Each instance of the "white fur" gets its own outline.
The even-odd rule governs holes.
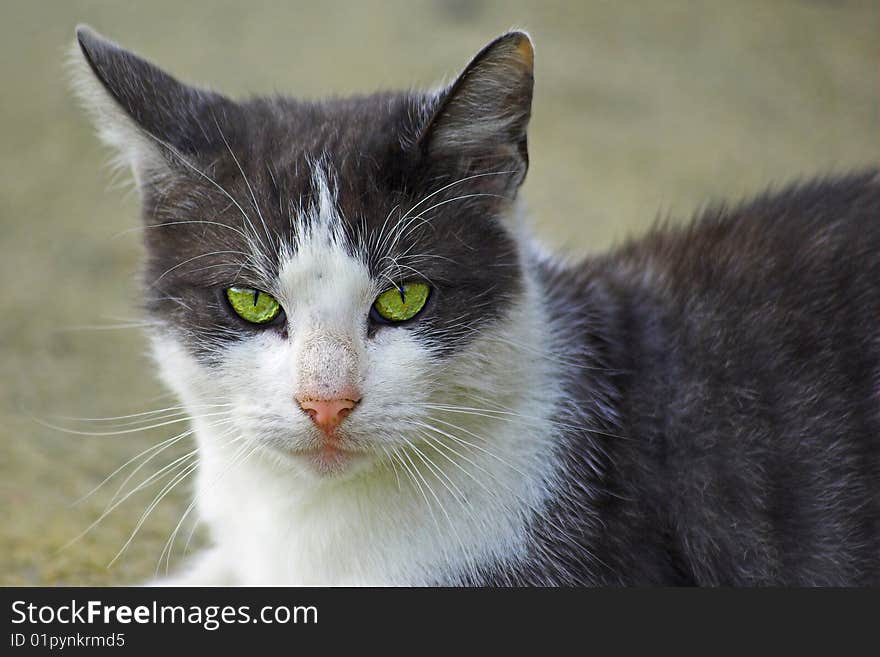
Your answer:
[[[388,327],[367,338],[364,321],[374,297],[387,285],[371,280],[363,263],[345,252],[335,232],[338,222],[329,192],[311,212],[312,228],[286,250],[286,260],[273,290],[290,318],[288,340],[268,331],[229,348],[220,371],[202,366],[168,331],[154,338],[155,355],[163,377],[189,407],[226,400],[234,404],[234,437],[193,414],[200,457],[196,495],[200,519],[208,526],[215,546],[169,584],[231,584],[411,585],[458,582],[482,565],[518,561],[524,554],[529,514],[540,511],[554,486],[557,466],[553,448],[553,407],[558,395],[551,357],[546,359],[542,342],[542,300],[535,281],[527,276],[524,294],[507,319],[452,357],[438,361],[408,329]],[[324,377],[330,387],[357,383],[364,399],[345,421],[347,439],[364,455],[336,470],[324,472],[285,450],[311,445],[318,439],[313,425],[294,400],[296,393]],[[424,403],[505,410],[478,415],[424,408]],[[431,432],[427,441],[413,422],[429,422],[471,446]],[[387,450],[400,450],[402,463],[389,461]],[[448,449],[431,446],[441,439]]]

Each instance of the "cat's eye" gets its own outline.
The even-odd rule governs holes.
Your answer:
[[[241,287],[231,287],[226,290],[227,298],[231,307],[238,316],[248,322],[256,324],[265,324],[275,319],[281,313],[281,306],[274,297],[265,292],[251,288]]]
[[[412,319],[424,308],[431,290],[427,284],[418,282],[409,282],[397,287],[390,288],[378,296],[373,305],[373,310],[382,320],[393,323],[406,321]]]

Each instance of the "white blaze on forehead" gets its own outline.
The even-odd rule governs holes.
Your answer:
[[[277,295],[288,314],[290,340],[292,344],[297,393],[323,398],[343,396],[360,386],[365,355],[364,343],[367,315],[376,292],[366,265],[351,254],[343,236],[342,225],[331,188],[323,171],[317,168],[314,177],[318,200],[300,220],[292,248],[283,250],[277,285]]]

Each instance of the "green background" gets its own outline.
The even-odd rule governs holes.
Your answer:
[[[85,22],[188,81],[208,85],[234,95],[280,91],[309,97],[447,82],[487,40],[513,26],[529,29],[536,43],[536,94],[530,139],[531,169],[524,191],[536,233],[555,248],[572,255],[601,250],[646,227],[658,216],[685,217],[706,201],[736,198],[797,177],[850,169],[879,161],[880,137],[878,114],[878,3],[837,1],[685,2],[479,2],[447,1],[334,3],[178,2],[0,2],[0,225],[2,229],[0,357],[0,584],[91,584],[139,582],[154,572],[161,549],[187,503],[186,483],[160,504],[122,557],[109,570],[106,565],[126,540],[158,487],[133,497],[66,550],[60,548],[98,517],[121,478],[79,504],[73,503],[129,457],[185,428],[181,423],[139,433],[98,437],[70,435],[45,427],[32,418],[95,430],[101,424],[52,419],[56,416],[101,417],[140,412],[174,404],[156,381],[139,327],[107,328],[139,322],[136,279],[140,258],[136,194],[124,177],[114,181],[105,165],[107,157],[69,93],[64,64],[76,22]],[[148,466],[132,479],[133,484],[159,468]]]

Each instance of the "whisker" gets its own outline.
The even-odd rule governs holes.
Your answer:
[[[152,512],[171,491],[197,469],[199,462],[197,455],[197,449],[189,454],[191,455],[196,454],[195,462],[185,466],[183,470],[177,473],[172,479],[155,497],[142,514],[135,527],[128,538],[107,566],[109,569],[121,556],[134,539],[138,532]],[[113,507],[114,508],[123,502],[135,492],[143,487],[143,484],[128,494]]]
[[[102,512],[98,518],[94,521],[80,533],[62,546],[58,551],[60,552],[68,548],[81,539],[101,522],[116,508],[120,505],[132,495],[147,487],[154,481],[164,479],[164,474],[175,467],[179,467],[186,460],[196,456],[198,450],[194,449],[185,455],[180,457],[169,464],[153,475],[113,505]]]
[[[225,188],[192,164],[171,144],[161,139],[150,131],[144,130],[147,135],[174,155],[174,157],[192,171],[207,181],[224,195],[238,209],[247,225],[253,232],[258,241],[261,241],[259,235],[254,228],[250,218],[238,202]],[[252,245],[252,240],[250,236],[246,237],[249,245]]]
[[[160,492],[154,499],[141,516],[131,534],[120,549],[107,565],[109,569],[119,559],[130,544],[134,539],[138,532],[154,509],[178,484],[184,480],[198,468],[198,458],[195,463],[187,466],[182,472],[177,474]]]
[[[448,512],[438,496],[418,468],[413,464],[415,470],[421,480],[426,486],[439,507],[455,537],[461,548],[462,552],[467,552],[463,542]],[[410,441],[407,440],[409,447],[414,451],[416,455],[425,465],[438,481],[452,493],[452,491],[434,471],[429,459]]]
[[[221,127],[215,116],[212,115],[215,125],[222,140],[227,150],[234,161],[249,191],[254,207],[257,212],[268,241],[271,245],[272,239],[269,230],[258,204],[252,187],[239,161],[226,138]]]
[[[390,464],[395,475],[398,491],[401,491],[401,486],[399,474],[394,460],[388,448],[384,445],[379,445],[387,459],[389,464]]]
[[[507,175],[515,173],[515,170],[509,171],[486,172],[465,177],[448,184],[438,189],[424,198],[409,209],[406,214],[410,214],[423,203],[453,186],[479,178],[488,176]]]
[[[426,433],[421,433],[422,438],[430,444],[434,445],[435,449],[451,463],[457,467],[487,493],[494,496],[498,493],[490,489],[465,468],[438,449],[441,447],[468,463],[490,477],[497,480],[492,473],[459,452],[438,438],[433,438]],[[508,492],[512,492],[510,489],[505,486]]]
[[[56,415],[51,415],[47,417],[62,420],[88,422],[99,422],[123,420],[174,411],[184,411],[191,408],[220,407],[228,407],[233,405],[228,403],[219,404],[213,403],[199,404],[180,405],[136,413],[117,416],[97,417],[87,417]]]
[[[163,272],[158,278],[153,281],[152,285],[156,285],[167,275],[179,268],[189,263],[199,259],[213,256],[233,254],[243,256],[249,261],[253,261],[253,256],[245,252],[237,250],[221,250],[197,255],[186,259],[176,264]]]
[[[470,472],[459,463],[450,457],[444,450],[448,450],[466,461],[470,461],[465,457],[463,457],[447,445],[438,439],[432,438],[427,432],[421,431],[419,434],[420,438],[438,454],[489,494],[490,499],[498,499],[497,491],[492,491],[481,482]],[[474,515],[468,502],[468,498],[454,482],[451,478],[443,469],[436,466],[450,484],[455,488],[458,493],[457,500],[463,512],[467,515],[474,525],[479,524]],[[495,480],[494,475],[488,475]]]
[[[148,230],[160,228],[167,228],[174,227],[197,224],[201,224],[219,227],[233,231],[249,242],[251,237],[237,228],[217,221],[201,220],[177,220],[167,223],[143,225],[124,230],[114,235],[111,239],[116,239],[132,232]]]
[[[135,475],[163,450],[162,450],[151,455],[134,469],[121,483],[111,499],[110,504],[120,495],[129,481],[134,478]],[[232,423],[235,420],[229,419],[214,422],[208,425],[210,428],[214,428]],[[185,432],[179,437],[181,439],[195,433],[195,429],[191,429],[187,432]]]
[[[118,474],[131,464],[154,450],[157,450],[157,454],[182,439],[192,434],[193,430],[189,429],[174,436],[149,447],[136,455],[114,470],[97,485],[84,495],[71,504],[75,506],[84,501],[99,490]]]
[[[164,554],[166,564],[165,571],[167,576],[170,566],[170,561],[176,537],[181,527],[189,514],[195,507],[197,503],[197,497],[188,505],[174,529],[165,544],[158,560],[156,569],[157,575],[162,562]],[[238,465],[246,460],[259,448],[259,443],[251,445],[251,450],[243,457],[239,459],[238,457],[246,452],[249,445],[242,436],[238,436],[227,443],[227,447],[237,441],[243,441],[243,445],[240,449],[232,458],[228,466],[218,475],[214,479],[209,485],[212,487],[218,483],[222,477],[226,475],[233,467]],[[190,533],[190,540],[193,534]],[[188,538],[187,545],[190,543]]]
[[[159,325],[156,322],[145,321],[141,322],[135,322],[111,324],[76,325],[53,329],[53,333],[60,333],[86,331],[94,331],[125,330],[135,328],[145,328]]]
[[[465,440],[458,436],[455,436],[432,425],[416,421],[411,421],[422,427],[441,434],[461,444],[468,445],[494,459],[505,466],[510,468],[525,478],[529,477],[525,473],[502,458],[480,446]],[[466,429],[434,417],[429,417],[430,420],[443,424],[457,430],[462,431],[478,440],[484,440],[483,438]]]
[[[190,415],[143,427],[113,431],[90,432],[70,429],[42,421],[41,419],[33,417],[31,419],[42,426],[65,433],[73,435],[79,435],[95,437],[104,436],[116,436],[146,431],[190,420]],[[218,412],[205,414],[199,417],[209,417],[228,414],[228,412]]]
[[[435,515],[431,504],[424,490],[412,470],[403,459],[400,452],[393,452],[396,453],[400,464],[409,475],[411,482],[417,487],[425,502],[428,511],[431,516],[437,530],[438,534],[441,534],[440,526]],[[404,453],[403,454],[414,469],[415,467],[409,456]]]
[[[466,499],[460,489],[428,456],[411,441],[407,441],[409,446],[426,466],[438,479],[447,489],[454,498],[462,500]],[[452,489],[440,478],[441,474],[452,487]]]

